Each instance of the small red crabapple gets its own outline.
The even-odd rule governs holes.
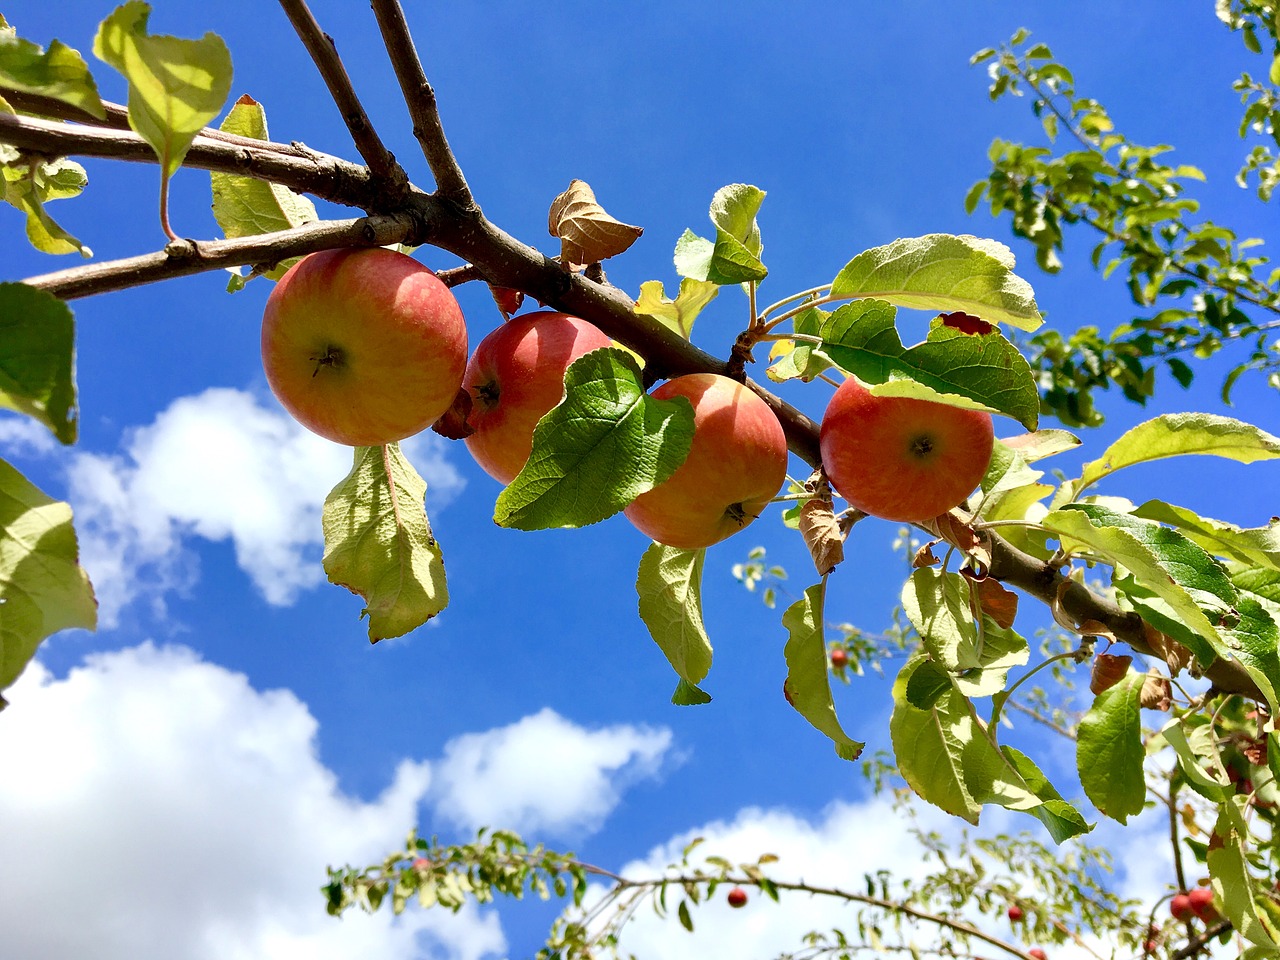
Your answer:
[[[1191,919],[1194,914],[1194,909],[1190,897],[1184,893],[1178,893],[1170,900],[1170,913],[1177,921],[1185,921]]]
[[[1047,956],[1044,950],[1035,946],[1027,951],[1028,955],[1038,960],[1047,960]]]
[[[1019,906],[1014,904],[1009,906],[1007,913],[1008,919],[1012,922],[1016,923],[1022,921],[1025,915],[1023,909]]]
[[[748,898],[746,891],[742,888],[736,886],[728,892],[727,899],[729,905],[734,908],[740,908],[746,905]]]
[[[849,664],[849,656],[846,649],[839,647],[835,647],[830,654],[830,662],[832,667],[836,669],[843,669]]]

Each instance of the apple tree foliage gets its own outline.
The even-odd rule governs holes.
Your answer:
[[[916,948],[921,925],[931,954],[972,954],[982,944],[1023,957],[1026,944],[1106,935],[1123,947],[1188,957],[1214,938],[1237,937],[1249,956],[1280,956],[1280,909],[1273,893],[1272,824],[1280,797],[1280,521],[1243,528],[1158,500],[1135,503],[1123,467],[1195,454],[1249,463],[1280,458],[1280,437],[1213,412],[1158,416],[1123,434],[1073,477],[1051,474],[1040,463],[1083,442],[1039,420],[1045,413],[1074,428],[1098,422],[1090,394],[1115,382],[1135,401],[1151,395],[1155,363],[1186,383],[1193,373],[1184,356],[1207,355],[1238,339],[1254,345],[1223,388],[1254,369],[1276,381],[1277,278],[1251,242],[1214,223],[1192,223],[1194,167],[1163,165],[1161,147],[1142,147],[1117,134],[1103,106],[1076,95],[1071,73],[1024,33],[973,58],[990,66],[993,98],[1029,92],[1052,145],[1069,139],[1070,151],[996,141],[992,175],[969,193],[970,209],[985,199],[1034,245],[1042,269],[1059,270],[1065,225],[1079,223],[1096,232],[1095,265],[1124,269],[1141,315],[1105,338],[1093,329],[1048,332],[1010,249],[996,240],[936,234],[899,239],[852,255],[835,276],[760,306],[769,272],[759,219],[766,191],[733,183],[713,195],[708,222],[675,239],[672,279],[644,282],[634,299],[605,281],[600,261],[623,254],[640,230],[611,217],[581,180],[549,203],[558,256],[542,255],[484,218],[445,139],[436,103],[396,0],[371,3],[436,184],[432,193],[413,185],[370,125],[343,65],[302,0],[280,0],[348,123],[361,163],[269,140],[264,105],[233,93],[231,57],[222,40],[151,35],[146,3],[131,0],[107,15],[92,38],[93,55],[128,80],[128,105],[102,102],[88,61],[64,42],[31,39],[0,19],[0,160],[6,201],[22,213],[28,242],[48,254],[93,255],[48,209],[83,192],[88,180],[75,156],[152,161],[159,172],[161,249],[153,254],[0,283],[0,403],[45,425],[62,444],[76,442],[73,299],[179,275],[230,269],[229,293],[316,250],[354,245],[434,245],[469,262],[444,278],[518,292],[595,323],[617,343],[576,360],[565,375],[565,399],[538,424],[530,461],[496,501],[493,520],[521,530],[586,526],[611,517],[682,464],[693,436],[689,404],[649,397],[654,381],[699,370],[745,379],[746,364],[763,359],[767,381],[827,385],[854,374],[877,395],[918,398],[993,413],[1023,432],[998,442],[980,488],[962,507],[919,525],[894,629],[879,638],[831,622],[825,591],[862,516],[840,506],[821,473],[815,423],[758,382],[750,382],[782,422],[797,469],[780,497],[782,519],[806,540],[814,560],[813,583],[780,615],[778,668],[788,700],[850,762],[865,748],[838,719],[831,686],[900,655],[888,731],[852,731],[877,743],[866,767],[877,786],[893,784],[974,825],[987,805],[1027,814],[1037,834],[946,847],[922,830],[916,834],[932,873],[914,884],[875,874],[858,890],[824,889],[771,876],[771,857],[743,865],[692,852],[658,878],[622,878],[499,831],[457,847],[415,837],[380,865],[331,872],[328,908],[460,904],[528,891],[571,898],[544,955],[586,957],[615,947],[624,919],[646,898],[693,929],[692,909],[724,885],[749,885],[771,899],[806,890],[854,905],[852,926],[814,933],[798,956],[850,956],[863,951]],[[323,510],[326,574],[365,599],[370,640],[405,634],[446,605],[444,554],[423,511],[424,482],[394,446],[356,449],[351,474],[337,479]],[[0,554],[0,690],[14,681],[50,633],[95,625],[93,590],[78,564],[71,512],[0,463],[4,521]],[[1124,823],[1153,801],[1169,808],[1179,890],[1207,876],[1216,913],[1182,927],[1109,893],[1098,879],[1107,855],[1078,841],[1098,815]],[[714,629],[700,609],[705,552],[653,544],[638,561],[638,614],[675,672],[674,704],[707,704]],[[1274,2],[1220,0],[1219,16],[1269,63],[1265,81],[1242,75],[1243,133],[1258,140],[1240,173],[1267,201],[1276,183],[1277,11]],[[1073,741],[1086,805],[1068,800],[1029,756],[1000,741],[1008,710],[1029,712]],[[168,220],[168,179],[182,165],[207,170],[222,239],[180,239]],[[716,358],[688,341],[697,316],[722,294],[746,300],[741,331]],[[1063,665],[1096,661],[1093,700],[1081,716],[1063,712],[1038,683],[1064,681]],[[1032,644],[1014,628],[1020,596],[1045,606],[1062,630],[1050,644]],[[924,341],[905,344],[895,324],[899,308],[935,315]],[[756,552],[736,572],[749,586],[784,574]],[[1024,917],[1015,933],[996,935],[981,920],[1015,906]],[[312,197],[362,210],[351,220],[321,220]],[[1141,670],[1098,645],[1143,657]],[[1104,586],[1086,584],[1085,570],[1106,570]]]

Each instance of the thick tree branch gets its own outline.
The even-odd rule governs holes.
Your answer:
[[[284,231],[228,240],[198,241],[185,240],[170,244],[161,252],[78,267],[28,278],[23,282],[66,300],[143,285],[165,279],[245,265],[270,267],[281,261],[321,250],[341,247],[385,245],[404,241],[416,228],[415,220],[405,215],[386,215],[338,221],[323,221]]]
[[[431,170],[437,187],[437,194],[464,208],[474,207],[474,199],[460,167],[446,139],[439,114],[435,94],[426,76],[407,25],[403,8],[398,0],[372,0],[372,6],[413,123],[413,131]]]
[[[184,166],[235,174],[278,183],[325,200],[370,211],[385,205],[385,197],[380,196],[381,187],[365,167],[296,144],[286,147],[240,137],[238,144],[202,135],[196,138],[184,161]],[[136,162],[157,163],[156,153],[146,141],[130,131],[80,125],[0,113],[0,141],[29,152],[52,157],[69,156],[110,158]]]
[[[406,175],[374,129],[356,93],[331,37],[324,33],[304,0],[280,0],[281,5],[318,69],[361,155],[375,178],[384,181],[383,188],[389,188],[389,201],[394,202],[408,187]]]

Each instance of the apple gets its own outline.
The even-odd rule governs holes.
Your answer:
[[[292,266],[277,283],[266,302],[261,333],[262,358],[268,384],[287,411],[306,428],[335,442],[355,446],[380,446],[421,432],[450,408],[461,383],[467,355],[467,334],[461,309],[450,290],[424,265],[410,257],[382,248],[343,248],[311,254]]]
[[[746,891],[742,887],[735,886],[727,893],[727,901],[730,906],[734,908],[740,908],[746,905],[748,898]]]
[[[462,385],[473,400],[467,423],[474,431],[464,439],[470,452],[482,469],[504,484],[510,483],[523,467],[531,452],[533,429],[541,418],[564,398],[564,373],[572,362],[592,350],[610,345],[610,339],[594,325],[563,313],[539,312],[511,319],[482,339],[466,367]]]
[[[623,512],[640,531],[659,543],[688,550],[709,546],[734,534],[756,518],[781,487],[786,477],[787,443],[781,424],[766,403],[746,386],[721,375],[702,373],[681,376],[665,382],[651,393],[655,398],[666,399],[682,396],[690,400],[694,410],[694,435],[687,459],[666,481],[635,499]]]
[[[1170,913],[1177,921],[1187,921],[1194,915],[1194,911],[1190,897],[1184,893],[1178,893],[1171,898],[1170,905]]]
[[[843,669],[848,665],[849,659],[848,653],[844,648],[836,647],[830,652],[830,662],[832,667],[836,669]]]
[[[1047,960],[1047,956],[1044,950],[1037,947],[1033,947],[1027,951],[1028,956],[1035,958],[1035,960]]]
[[[1214,906],[1214,893],[1210,887],[1198,886],[1188,892],[1187,896],[1192,910],[1196,916],[1207,924],[1218,919],[1218,912]]]
[[[1008,919],[1012,922],[1016,923],[1022,921],[1025,915],[1023,909],[1019,906],[1015,904],[1009,906],[1007,913]]]
[[[838,388],[829,403],[820,427],[821,462],[830,481],[852,506],[868,514],[890,520],[912,522],[933,519],[961,503],[983,478],[991,456],[995,437],[990,414],[912,398],[873,396],[861,382],[851,377]]]

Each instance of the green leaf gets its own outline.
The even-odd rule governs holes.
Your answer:
[[[47,426],[63,444],[75,443],[78,432],[78,416],[74,375],[74,319],[72,311],[64,302],[50,294],[21,283],[0,283],[0,405],[30,416]]]
[[[950,672],[979,667],[978,633],[970,606],[969,584],[958,574],[943,571],[935,567],[923,567],[913,571],[902,592],[901,600],[904,613],[920,635],[922,643],[934,661]]]
[[[1006,414],[1033,430],[1038,420],[1040,404],[1039,395],[1031,368],[1015,347],[998,332],[971,336],[935,320],[925,341],[905,349],[894,324],[895,308],[883,300],[869,299],[842,306],[823,321],[820,331],[825,355],[869,385],[874,395],[916,396]]]
[[[1085,793],[1100,812],[1122,823],[1142,810],[1146,792],[1143,768],[1145,753],[1142,740],[1140,694],[1145,676],[1131,669],[1119,683],[1098,695],[1078,726],[1077,767]]]
[[[808,383],[833,366],[833,360],[823,352],[820,346],[807,341],[797,340],[775,342],[769,357],[777,360],[765,371],[769,379],[778,382],[799,378]],[[816,307],[810,307],[792,319],[794,333],[819,337],[822,324],[831,314]]]
[[[823,615],[825,580],[805,590],[804,596],[784,612],[782,624],[790,633],[784,652],[788,672],[784,686],[795,709],[818,730],[834,742],[837,755],[846,760],[856,760],[865,745],[847,736],[839,723],[830,690]]]
[[[323,565],[329,580],[365,598],[367,604],[361,615],[369,617],[369,637],[372,642],[403,635],[428,621],[446,607],[448,596],[442,555],[425,513],[424,500],[427,485],[402,454],[397,443],[379,447],[356,447],[352,471],[331,491],[325,501],[322,518],[325,546]]]
[[[314,205],[309,199],[281,185],[253,178],[218,172],[212,172],[213,215],[227,238],[237,238],[294,228],[318,220]],[[252,139],[269,140],[264,108],[247,94],[237,101],[218,129],[225,132]],[[292,258],[279,264],[264,275],[273,280],[278,279],[298,258]]]
[[[682,899],[678,906],[678,916],[680,924],[689,932],[693,932],[694,926],[687,901]]]
[[[911,674],[905,686],[905,696],[910,705],[921,710],[930,710],[943,695],[953,691],[951,677],[944,667],[933,660],[925,660]]]
[[[151,6],[140,0],[131,0],[116,9],[101,23],[94,45],[94,54],[124,75],[129,83],[128,103],[130,126],[153,147],[166,178],[176,172],[197,133],[218,115],[229,94],[232,76],[231,57],[223,40],[210,32],[198,41],[146,33]]]
[[[1003,745],[1000,751],[1010,765],[1026,784],[1029,790],[1044,802],[1028,810],[1044,824],[1054,842],[1060,844],[1068,839],[1091,831],[1093,827],[1075,807],[1065,800],[1029,757],[1012,747]]]
[[[57,255],[78,252],[85,258],[92,257],[92,250],[63,228],[49,215],[44,206],[47,201],[77,196],[87,183],[87,176],[82,165],[65,158],[46,160],[23,158],[21,162],[7,163],[0,167],[4,200],[27,215],[26,232],[31,245],[42,252]]]
[[[1242,809],[1246,799],[1233,797],[1222,804],[1214,833],[1216,843],[1210,844],[1207,856],[1207,863],[1217,902],[1221,904],[1235,932],[1253,944],[1266,949],[1268,955],[1280,954],[1280,932],[1258,905],[1255,894],[1257,884],[1250,872],[1245,846],[1254,847]]]
[[[639,366],[629,353],[609,346],[592,351],[575,361],[565,373],[566,397],[540,420],[534,431],[532,452],[525,466],[498,498],[493,519],[500,525],[525,530],[584,526],[607,518],[672,475],[686,458],[693,435],[693,407],[686,398],[659,401],[645,394]]]
[[[19,676],[44,639],[63,628],[96,628],[97,607],[92,587],[78,561],[78,549],[69,505],[48,498],[8,463],[0,459],[0,587],[0,691],[9,686]]]
[[[1012,252],[1002,244],[974,237],[936,234],[902,240],[866,251],[849,262],[834,279],[830,295],[837,297],[880,299],[904,307],[942,312],[962,311],[992,323],[1002,322],[1023,330],[1034,330],[1043,323],[1030,284],[1013,273],[1014,259]]]
[[[79,52],[54,39],[46,50],[32,42],[20,38],[0,17],[0,86],[49,97],[87,112],[100,119],[105,119],[106,113],[87,65]]]
[[[701,586],[706,549],[685,550],[655,543],[645,551],[640,563],[636,586],[639,599],[639,613],[654,640],[672,665],[680,679],[673,701],[680,705],[710,702],[710,696],[696,686],[708,675],[712,660],[712,648],[704,627],[701,605]]]
[[[1122,566],[1136,582],[1167,603],[1174,616],[1217,649],[1223,644],[1217,626],[1233,619],[1237,593],[1224,568],[1200,547],[1178,532],[1149,521],[1115,512],[1099,505],[1071,504],[1046,515],[1041,522],[1043,526],[1059,535],[1064,549],[1077,552],[1082,545],[1110,564]]]
[[[694,321],[703,308],[719,294],[719,286],[711,282],[686,278],[681,281],[677,298],[673,300],[666,297],[661,281],[648,281],[641,284],[639,298],[634,308],[635,313],[653,316],[665,325],[688,340]]]
[[[1204,745],[1205,752],[1216,762],[1216,749],[1203,741],[1212,736],[1206,724],[1192,730],[1192,737],[1188,737],[1183,719],[1172,719],[1161,729],[1161,735],[1175,752],[1179,768],[1189,785],[1199,794],[1214,803],[1220,803],[1234,795],[1235,785],[1227,781],[1225,774],[1219,770],[1216,775],[1211,775],[1201,761],[1201,754],[1192,743],[1192,738]]]
[[[1210,414],[1195,413],[1162,415],[1132,428],[1111,444],[1099,459],[1085,464],[1081,477],[1074,482],[1074,494],[1078,496],[1083,489],[1124,467],[1168,457],[1184,455],[1211,455],[1247,463],[1280,457],[1280,439],[1252,425],[1231,418]]]
[[[712,200],[710,217],[717,230],[714,242],[698,236],[687,229],[676,244],[675,267],[682,277],[723,285],[763,280],[768,271],[759,259],[762,252],[760,232],[755,218],[765,196],[765,192],[747,184],[732,184],[718,190]]]
[[[1243,528],[1224,522],[1202,517],[1188,509],[1151,499],[1135,509],[1132,515],[1177,527],[1182,533],[1211,553],[1251,565],[1271,567],[1280,570],[1280,520],[1274,520],[1265,527]]]

